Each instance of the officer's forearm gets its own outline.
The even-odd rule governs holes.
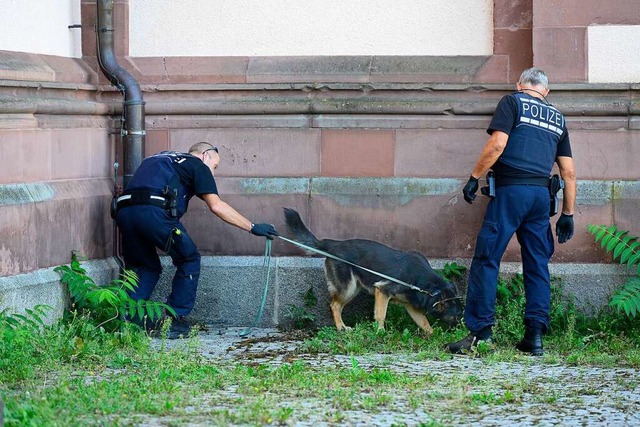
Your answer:
[[[212,210],[214,214],[229,224],[233,225],[246,231],[250,231],[252,226],[251,221],[246,218],[224,201],[220,200],[220,201],[217,205],[215,210]]]
[[[576,192],[576,181],[575,176],[568,179],[565,179],[565,183],[563,191],[563,204],[562,213],[569,215],[573,215],[575,207]]]
[[[577,181],[573,159],[572,157],[560,156],[557,159],[560,175],[564,181],[563,200],[562,214],[571,215],[574,213],[577,190]]]
[[[499,157],[499,155],[494,155],[490,153],[485,153],[483,151],[474,168],[471,174],[474,178],[481,178],[493,165]]]
[[[474,178],[479,178],[483,175],[490,169],[500,156],[504,150],[508,139],[508,135],[499,131],[494,131],[492,135],[484,146],[482,151],[471,174]]]
[[[228,204],[220,199],[220,197],[216,194],[205,194],[200,197],[205,201],[210,211],[224,221],[231,225],[233,225],[246,231],[250,231],[252,226],[251,221],[246,218]]]

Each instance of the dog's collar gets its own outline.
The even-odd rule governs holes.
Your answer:
[[[454,296],[456,297],[444,298],[439,300],[435,302],[432,306],[433,307],[441,303],[443,303],[451,300],[462,299],[462,297],[460,296]],[[439,290],[438,292],[440,292]]]

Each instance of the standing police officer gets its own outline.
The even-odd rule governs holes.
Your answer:
[[[172,291],[165,302],[176,311],[177,317],[172,320],[169,339],[188,335],[189,325],[185,318],[194,307],[200,270],[200,255],[196,246],[179,219],[187,211],[189,200],[195,195],[203,200],[211,212],[226,222],[253,234],[271,239],[279,234],[272,224],[254,224],[219,197],[213,171],[219,166],[220,158],[217,148],[206,142],[199,142],[192,146],[187,153],[164,151],[144,159],[117,202],[116,222],[122,234],[123,255],[126,267],[136,272],[139,279],[138,286],[130,295],[133,300],[149,299],[160,277],[162,267],[156,248],[160,249],[171,257],[176,270],[172,283]]]
[[[495,176],[495,194],[489,202],[481,229],[477,237],[475,252],[470,269],[465,310],[465,323],[471,333],[462,340],[446,345],[451,353],[464,353],[477,346],[480,341],[491,343],[499,268],[501,259],[514,232],[521,247],[526,303],[524,316],[525,336],[516,346],[518,350],[535,355],[543,355],[542,335],[549,327],[550,295],[550,278],[548,263],[554,251],[554,245],[550,222],[550,203],[549,176],[555,161],[564,180],[562,213],[555,226],[559,243],[566,243],[573,235],[573,217],[576,192],[576,178],[569,138],[564,116],[545,99],[548,92],[548,78],[542,70],[534,67],[523,71],[517,84],[518,92],[503,97],[498,104],[487,132],[491,135],[482,152],[463,191],[464,199],[471,204],[475,198],[478,187],[478,179],[491,168]]]

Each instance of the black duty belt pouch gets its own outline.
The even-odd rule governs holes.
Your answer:
[[[486,175],[486,178],[487,186],[481,188],[481,194],[482,194],[491,198],[495,198],[495,175],[493,171],[489,171]]]
[[[178,198],[178,190],[167,185],[163,189],[162,195],[167,199],[167,206],[164,208],[168,210],[170,216],[173,218],[177,218]]]
[[[117,211],[117,206],[118,204],[117,199],[118,197],[114,195],[111,202],[110,209],[110,214],[112,219],[115,219]]]
[[[560,190],[564,188],[564,182],[558,174],[554,174],[549,181],[550,208],[550,218],[558,213],[559,203],[558,195],[557,194]]]

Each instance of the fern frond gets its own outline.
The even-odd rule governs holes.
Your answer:
[[[598,243],[602,238],[606,232],[606,227],[603,225],[594,225],[592,224],[587,226],[587,231],[591,234],[595,236],[595,242]]]
[[[634,253],[629,259],[627,263],[627,266],[630,268],[640,260],[640,252],[636,252],[638,253]]]
[[[132,320],[136,318],[142,321],[146,315],[152,320],[159,319],[162,315],[164,310],[175,316],[175,311],[165,303],[143,300],[135,301],[128,295],[138,287],[138,276],[133,270],[125,270],[118,279],[113,280],[110,284],[103,286],[98,286],[82,267],[77,256],[74,252],[70,265],[57,267],[53,270],[61,274],[61,282],[67,286],[71,299],[77,307],[83,310],[95,320],[99,328],[107,324],[118,324],[117,319],[124,315]],[[29,314],[35,323],[39,323],[40,318],[37,311]]]
[[[617,237],[619,240],[619,244],[616,245],[613,251],[613,257],[614,259],[619,258],[621,254],[624,250],[629,248],[629,243],[632,239],[636,239],[635,238],[631,236],[622,237],[629,233],[627,232],[629,231],[624,231],[621,235]]]
[[[637,237],[628,235],[629,231],[619,231],[615,225],[607,227],[603,225],[589,225],[587,229],[589,233],[595,236],[595,241],[600,243],[601,248],[605,249],[606,253],[612,253],[614,261],[616,258],[622,265],[626,264],[630,268],[634,266],[640,259],[640,244]]]
[[[12,316],[17,319],[18,319],[22,326],[24,326],[32,330],[39,330],[39,326],[38,323],[33,320],[29,317],[21,314],[13,314]]]
[[[627,282],[623,287],[616,291],[612,297],[610,302],[610,306],[616,308],[618,312],[624,312],[628,317],[633,318],[640,312],[640,277],[634,277]]]
[[[31,309],[25,309],[25,311],[29,316],[32,319],[40,326],[44,326],[44,322],[42,318],[38,313]]]
[[[45,326],[44,319],[49,311],[54,310],[51,306],[40,304],[31,309],[25,309],[26,314],[9,314],[7,309],[0,312],[0,326],[5,325],[12,329],[22,326],[32,330],[39,330]]]
[[[173,308],[165,304],[162,304],[162,309],[163,307],[165,311],[173,317],[177,317],[177,314]]]
[[[136,313],[139,319],[142,320],[144,317],[146,313],[145,314],[144,300],[138,300],[136,306]]]

